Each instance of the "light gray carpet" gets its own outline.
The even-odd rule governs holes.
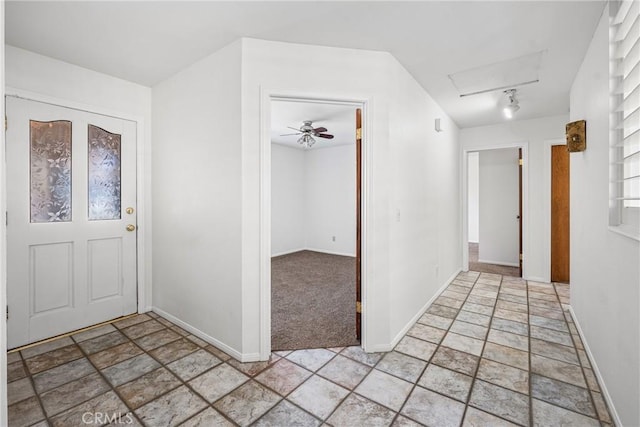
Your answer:
[[[497,274],[514,277],[520,277],[519,269],[516,267],[512,267],[478,262],[479,244],[469,242],[469,270],[474,271]]]
[[[272,350],[286,350],[357,345],[355,325],[355,258],[308,251],[301,251],[295,253],[272,258],[272,317],[271,321],[272,339]]]

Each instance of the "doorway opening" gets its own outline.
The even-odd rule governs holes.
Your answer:
[[[522,153],[522,148],[512,148],[491,149],[467,152],[467,240],[464,245],[467,252],[469,270],[515,277],[522,277]]]
[[[291,350],[311,348],[341,347],[360,344],[361,234],[361,130],[361,107],[352,103],[272,98],[270,102],[270,166],[270,198],[271,342],[271,350]]]

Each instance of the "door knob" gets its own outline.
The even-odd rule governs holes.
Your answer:
[[[125,211],[128,214],[132,214],[134,213],[134,209],[131,207],[127,207]]]
[[[133,224],[129,224],[126,226],[126,230],[130,232],[134,231],[136,228]]]

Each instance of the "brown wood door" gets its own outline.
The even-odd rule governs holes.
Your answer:
[[[356,109],[356,320],[356,331],[357,339],[361,340],[361,186],[362,178],[361,174],[362,164],[362,140],[361,136],[362,120],[362,113],[361,109]]]
[[[522,270],[523,262],[523,190],[522,177],[523,165],[522,148],[518,148],[519,156],[518,166],[519,184],[518,182],[519,190],[519,210],[518,215],[519,239],[519,276],[522,277],[523,269]]]
[[[569,154],[565,145],[552,146],[551,159],[551,276],[551,281],[558,282],[569,283],[570,276],[570,181],[569,177],[570,167]]]

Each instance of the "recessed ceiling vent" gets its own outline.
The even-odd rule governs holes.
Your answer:
[[[535,53],[500,62],[482,66],[459,72],[448,75],[461,97],[479,94],[494,91],[507,89],[539,82],[539,75],[543,54],[547,51],[541,51]]]

